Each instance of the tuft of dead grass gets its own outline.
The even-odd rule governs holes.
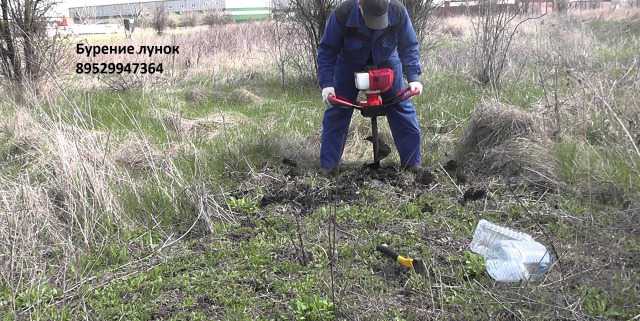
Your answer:
[[[130,169],[135,169],[139,170],[166,167],[167,155],[158,149],[146,138],[137,136],[129,136],[117,149],[113,154],[112,157],[117,164],[124,166]]]
[[[460,16],[449,17],[442,19],[441,30],[443,33],[451,35],[457,37],[467,36],[471,34],[472,28],[472,23],[470,17],[462,15]]]
[[[175,113],[167,112],[159,116],[167,128],[172,131],[183,137],[191,138],[198,137],[202,137],[209,139],[219,136],[218,135],[222,131],[243,124],[245,124],[249,121],[247,117],[240,114],[220,112],[214,113],[201,118],[191,119],[183,117],[179,114]]]
[[[6,120],[0,123],[0,131],[4,133],[12,139],[12,144],[17,148],[23,151],[33,150],[38,146],[42,144],[45,137],[42,137],[42,131],[44,130],[41,125],[34,120],[31,114],[23,109],[19,109],[15,113],[14,117],[10,120]]]
[[[484,101],[475,108],[468,125],[464,132],[460,142],[463,154],[467,151],[488,149],[499,145],[512,138],[532,136],[541,136],[542,132],[541,128],[534,116],[513,106],[493,101]]]
[[[117,166],[106,154],[109,136],[102,133],[53,121],[32,111],[18,109],[14,117],[6,120],[0,129],[9,139],[10,149],[29,153],[30,157],[24,157],[19,161],[20,173],[16,176],[7,177],[0,174],[0,238],[8,241],[0,243],[0,274],[3,282],[15,289],[28,285],[24,283],[38,280],[46,269],[50,269],[53,261],[63,272],[80,249],[97,244],[111,223],[123,227],[131,225],[129,221],[121,216],[121,206],[112,185],[118,174]]]
[[[523,183],[529,186],[542,189],[555,189],[559,183],[557,177],[557,162],[552,153],[552,144],[550,140],[538,140],[525,137],[519,137],[503,143],[487,150],[479,165],[480,171],[487,175],[492,175],[499,174],[500,176],[509,178],[512,183]]]
[[[557,174],[557,163],[552,152],[552,143],[542,128],[540,120],[535,116],[516,107],[493,101],[484,101],[476,107],[457,147],[456,156],[458,164],[462,164],[464,168],[472,173],[490,176],[500,176],[512,182],[524,183],[532,187],[547,189],[555,189],[558,183]]]
[[[232,91],[229,98],[235,101],[245,104],[250,104],[259,105],[264,103],[264,99],[248,90],[244,88],[239,88]]]
[[[199,87],[195,87],[197,88],[192,88],[188,90],[185,94],[185,98],[187,102],[194,104],[200,104],[207,101],[208,97],[207,90]]]

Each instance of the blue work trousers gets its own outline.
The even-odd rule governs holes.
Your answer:
[[[386,116],[392,133],[395,145],[399,153],[402,167],[420,166],[421,162],[420,141],[420,131],[415,108],[409,99],[392,106]],[[323,119],[320,158],[322,169],[333,169],[339,165],[343,152],[353,112],[352,108],[337,106],[329,106],[325,111]],[[336,95],[352,101],[356,101],[358,92],[355,86],[354,73],[364,71],[359,67],[355,67],[346,63],[338,63],[335,68],[335,85]],[[393,98],[403,88],[402,66],[399,62],[390,66],[394,71],[394,84],[393,89],[383,95],[383,100]]]

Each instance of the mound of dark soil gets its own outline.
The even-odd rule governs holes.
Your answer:
[[[399,170],[393,167],[383,167],[376,170],[361,166],[344,167],[335,175],[331,177],[324,177],[313,171],[295,171],[296,175],[290,175],[297,165],[287,158],[275,167],[266,167],[259,173],[251,176],[237,193],[239,196],[250,193],[258,186],[262,192],[262,197],[259,204],[262,207],[278,204],[287,205],[292,207],[303,215],[326,204],[350,203],[365,200],[367,196],[361,191],[365,188],[374,188],[397,195],[412,195],[422,193],[433,180],[433,175],[426,169],[421,175]]]

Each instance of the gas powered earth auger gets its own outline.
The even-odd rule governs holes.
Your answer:
[[[331,104],[358,109],[364,117],[371,118],[372,139],[373,147],[373,163],[367,166],[374,169],[380,168],[380,151],[379,147],[380,143],[378,132],[377,116],[386,116],[390,109],[397,104],[410,98],[418,94],[417,90],[412,92],[411,88],[402,89],[395,97],[383,102],[382,95],[388,91],[393,87],[394,79],[394,71],[389,68],[374,69],[365,72],[361,72],[355,73],[355,84],[357,89],[366,94],[366,100],[360,101],[353,103],[346,99],[336,96],[329,96],[328,99]]]

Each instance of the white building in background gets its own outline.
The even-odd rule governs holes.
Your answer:
[[[95,4],[97,5],[87,4],[69,8],[69,16],[75,20],[90,17],[98,19],[106,18],[133,17],[143,13],[150,13],[161,7],[171,13],[203,12],[217,10],[223,10],[225,6],[225,0],[167,0],[163,1],[153,0],[132,1],[123,0],[118,2],[111,1],[107,4]],[[101,1],[94,1],[99,3]]]
[[[249,20],[259,18],[264,18],[269,16],[271,12],[271,0],[226,0],[224,6],[224,11],[229,15],[236,21]]]
[[[271,13],[271,9],[274,2],[281,3],[288,3],[288,0],[104,0],[90,1],[68,0],[62,2],[55,11],[64,13],[65,9],[68,13],[60,15],[68,16],[75,19],[89,17],[98,19],[109,18],[132,17],[137,15],[141,12],[152,12],[159,7],[163,7],[171,13],[181,14],[191,12],[222,11],[231,16],[236,20],[257,19],[267,17]]]

